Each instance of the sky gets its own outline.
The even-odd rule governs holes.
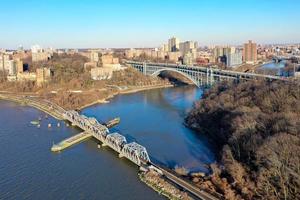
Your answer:
[[[175,36],[182,41],[191,40],[198,41],[200,46],[207,45],[236,45],[241,44],[251,39],[260,44],[289,43],[300,43],[300,0],[126,0],[27,0],[0,0],[0,48],[15,49],[22,45],[29,49],[31,45],[38,44],[43,47],[64,48],[114,48],[157,47],[167,42],[168,38]]]

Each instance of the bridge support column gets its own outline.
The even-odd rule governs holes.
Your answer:
[[[143,74],[146,75],[147,75],[147,67],[146,63],[143,63]]]
[[[103,142],[101,146],[104,147],[109,146],[107,144]]]
[[[200,75],[200,86],[204,85],[203,84],[203,77],[201,73]]]
[[[210,84],[212,85],[214,81],[213,70],[210,69]]]
[[[206,72],[206,83],[208,87],[209,84],[209,69],[207,67]]]

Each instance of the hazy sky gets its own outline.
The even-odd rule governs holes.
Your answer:
[[[176,36],[183,40],[193,40],[198,41],[200,45],[221,44],[239,44],[251,39],[259,43],[289,43],[300,42],[300,0],[170,0],[89,0],[0,0],[0,48],[17,48],[21,43],[26,49],[34,44],[39,44],[44,47],[65,48],[108,47],[155,47],[167,41],[169,37]]]

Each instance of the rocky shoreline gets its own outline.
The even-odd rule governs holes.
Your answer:
[[[168,182],[158,173],[153,170],[150,170],[146,172],[140,172],[139,175],[140,180],[146,184],[154,190],[160,194],[166,197],[171,200],[190,200],[192,199],[187,193],[180,190],[173,185]]]

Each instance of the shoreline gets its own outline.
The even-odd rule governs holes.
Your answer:
[[[125,90],[120,90],[116,91],[104,98],[98,99],[96,100],[78,107],[74,107],[73,109],[81,111],[86,108],[99,104],[105,104],[110,102],[109,100],[113,98],[118,95],[123,94],[131,94],[144,91],[155,89],[168,88],[174,87],[174,85],[170,84],[162,84],[160,85],[155,85],[139,87],[132,87]],[[35,92],[29,92],[19,93],[1,90],[0,93],[0,94],[4,95],[9,94],[9,95],[13,95],[28,96],[26,95],[33,96],[43,99],[43,96],[39,95],[39,93]]]
[[[82,106],[76,109],[80,111],[81,111],[86,108],[99,104],[105,104],[110,102],[109,100],[115,97],[116,96],[122,94],[120,95],[127,94],[131,94],[144,91],[155,89],[168,88],[174,87],[174,85],[170,84],[166,85],[156,85],[143,87],[131,88],[122,91],[118,91],[111,94],[108,97],[100,99],[97,100]]]
[[[164,178],[156,172],[152,170],[150,170],[146,172],[139,172],[138,175],[140,181],[145,184],[153,190],[160,195],[161,195],[168,199],[173,200],[192,200],[192,198],[184,191],[182,191],[177,187],[169,182]]]

